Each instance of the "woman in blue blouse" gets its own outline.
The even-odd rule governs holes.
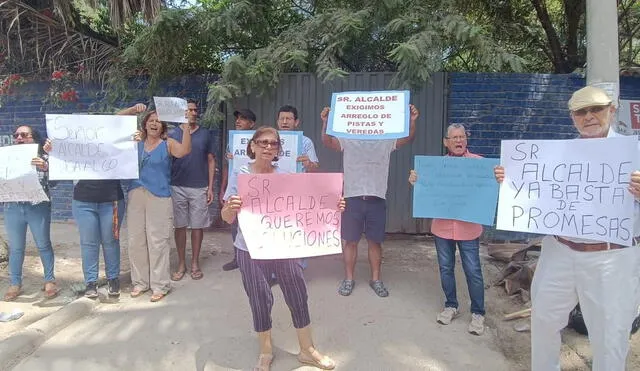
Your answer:
[[[150,111],[144,118],[141,125],[141,140],[138,144],[139,164],[139,179],[133,180],[128,192],[128,202],[126,214],[129,248],[128,248],[133,288],[130,295],[135,298],[150,290],[152,291],[151,301],[155,302],[164,298],[170,290],[170,250],[173,227],[173,213],[170,189],[171,157],[179,158],[191,153],[191,136],[186,123],[183,129],[184,135],[181,143],[172,138],[165,139],[167,130],[166,124],[160,121],[155,111]],[[140,111],[142,105],[138,104],[124,111],[123,114],[134,114]]]

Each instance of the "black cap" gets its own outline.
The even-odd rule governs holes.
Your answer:
[[[256,122],[257,119],[255,114],[254,113],[254,112],[249,109],[241,109],[234,111],[234,113],[233,114],[235,118],[241,117],[251,121]]]

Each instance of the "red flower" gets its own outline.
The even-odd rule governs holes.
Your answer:
[[[65,74],[63,70],[62,72],[61,70],[59,71],[54,71],[51,76],[51,77],[53,80],[57,80],[63,78]]]

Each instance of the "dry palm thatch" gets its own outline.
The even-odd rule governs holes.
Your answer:
[[[16,72],[28,75],[36,75],[49,72],[54,70],[74,67],[82,65],[85,71],[84,76],[93,80],[102,80],[114,59],[118,54],[117,40],[99,35],[89,30],[80,31],[72,26],[71,20],[66,22],[54,17],[50,11],[40,11],[22,1],[12,0],[0,0],[0,40],[6,62],[0,68],[0,73]]]
[[[107,73],[119,56],[121,52],[117,38],[109,35],[100,34],[81,24],[71,0],[34,0],[30,1],[10,0],[0,0],[0,62],[0,74],[14,73],[31,74],[47,74],[54,70],[82,65],[84,70],[83,77],[95,81],[104,81]],[[140,11],[148,22],[155,18],[164,4],[163,0],[122,0],[109,2],[112,23],[117,30],[127,20],[132,18]],[[100,0],[85,0],[91,6],[97,6]]]

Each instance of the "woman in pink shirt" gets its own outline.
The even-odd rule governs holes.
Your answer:
[[[471,321],[467,330],[472,334],[481,335],[484,330],[484,284],[479,253],[479,238],[483,230],[481,225],[462,221],[445,219],[433,219],[431,231],[434,236],[440,270],[441,284],[446,298],[444,310],[437,317],[437,322],[447,326],[453,319],[459,315],[455,277],[455,261],[456,245],[459,250],[471,301]],[[467,148],[467,136],[465,128],[460,124],[451,124],[447,130],[447,136],[442,140],[448,151],[447,156],[478,158],[482,157],[469,152]],[[411,169],[409,181],[413,186],[417,180],[418,173]]]

